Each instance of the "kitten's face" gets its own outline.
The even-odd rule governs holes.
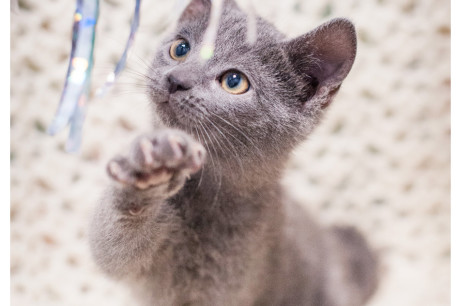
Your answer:
[[[278,95],[274,93],[280,90],[281,85],[272,66],[268,62],[275,52],[280,58],[280,51],[276,41],[282,36],[274,30],[259,34],[259,40],[252,46],[246,42],[246,17],[238,10],[227,7],[218,32],[214,56],[208,61],[204,62],[199,55],[206,26],[207,14],[195,20],[180,22],[177,31],[165,41],[158,52],[150,75],[153,79],[150,84],[152,91],[151,95],[161,120],[169,126],[183,129],[211,142],[221,133],[228,133],[227,130],[239,138],[239,132],[233,126],[252,135],[257,129],[260,133],[266,133],[267,119],[273,116],[274,111],[288,112],[280,104]]]
[[[307,100],[315,94],[318,83],[315,77],[300,75],[293,66],[283,35],[266,22],[259,19],[257,23],[257,41],[253,44],[248,43],[246,38],[247,26],[246,16],[232,1],[226,1],[218,32],[214,55],[209,61],[203,61],[200,56],[200,51],[209,16],[209,3],[204,0],[193,0],[179,22],[177,31],[164,41],[157,54],[150,71],[149,85],[151,99],[161,120],[168,126],[185,130],[203,142],[212,144],[216,147],[229,146],[237,147],[241,144],[256,143],[260,146],[269,147],[278,146],[283,150],[283,144],[291,143],[302,134],[306,134],[316,122],[321,106],[312,104],[305,107]],[[308,58],[302,62],[309,62]]]

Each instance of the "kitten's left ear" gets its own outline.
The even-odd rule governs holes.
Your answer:
[[[190,0],[189,4],[185,8],[179,19],[181,21],[187,21],[191,20],[195,18],[201,18],[210,12],[212,4],[212,0]],[[223,7],[229,7],[235,9],[239,9],[237,3],[233,0],[223,0]]]
[[[211,1],[209,0],[191,0],[180,16],[179,20],[184,21],[190,20],[195,18],[204,16],[205,15],[209,12],[210,12],[211,6]]]
[[[323,109],[328,106],[339,89],[342,82],[349,72],[355,59],[357,42],[356,37],[356,33],[354,25],[347,19],[338,18],[330,21],[322,25],[308,33],[287,42],[284,46],[293,67],[302,78],[303,81],[309,83],[304,86],[304,90],[309,92],[304,93],[305,101],[302,103],[308,103],[313,99],[318,100]]]

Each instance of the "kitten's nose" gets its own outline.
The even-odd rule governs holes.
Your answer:
[[[185,81],[181,77],[175,76],[171,74],[168,77],[169,88],[168,89],[170,94],[172,94],[178,91],[185,91],[191,88],[192,87],[190,83]]]

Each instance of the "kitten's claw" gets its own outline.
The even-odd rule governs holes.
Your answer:
[[[133,145],[129,158],[118,157],[109,162],[107,169],[109,176],[114,180],[125,185],[130,185],[140,189],[144,189],[170,181],[174,174],[180,173],[188,177],[192,174],[196,173],[202,166],[204,162],[206,153],[204,147],[193,139],[188,135],[182,132],[174,130],[165,130],[159,132],[150,138],[144,137],[139,138]]]
[[[141,150],[142,154],[144,158],[144,161],[146,165],[151,166],[153,165],[153,159],[152,155],[153,151],[153,146],[151,142],[148,138],[144,137],[145,138],[141,138],[139,142],[139,146]]]
[[[112,159],[107,166],[107,171],[110,177],[114,180],[118,182],[126,185],[133,184],[134,182],[133,178],[130,174],[128,162],[125,158],[121,157],[115,157],[117,158]]]

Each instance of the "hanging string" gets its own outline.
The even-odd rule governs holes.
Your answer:
[[[204,35],[203,42],[200,52],[201,59],[204,61],[209,60],[214,54],[215,46],[215,42],[219,23],[222,12],[223,4],[223,0],[212,0],[211,11],[209,23]]]
[[[91,73],[93,66],[93,55],[95,36],[95,27],[97,23],[99,12],[99,0],[78,0],[74,17],[72,36],[72,44],[70,58],[65,82],[56,114],[51,124],[48,129],[49,134],[54,135],[60,131],[70,123],[70,132],[66,147],[67,152],[74,152],[78,150],[81,142],[81,134],[82,127],[85,117],[90,85]]]
[[[103,97],[112,87],[122,71],[126,65],[127,58],[129,57],[130,51],[133,45],[134,41],[135,35],[139,26],[140,14],[140,4],[141,0],[136,0],[134,15],[131,24],[130,32],[125,48],[121,57],[116,66],[114,71],[107,76],[105,84],[97,90],[96,95],[99,97]]]

